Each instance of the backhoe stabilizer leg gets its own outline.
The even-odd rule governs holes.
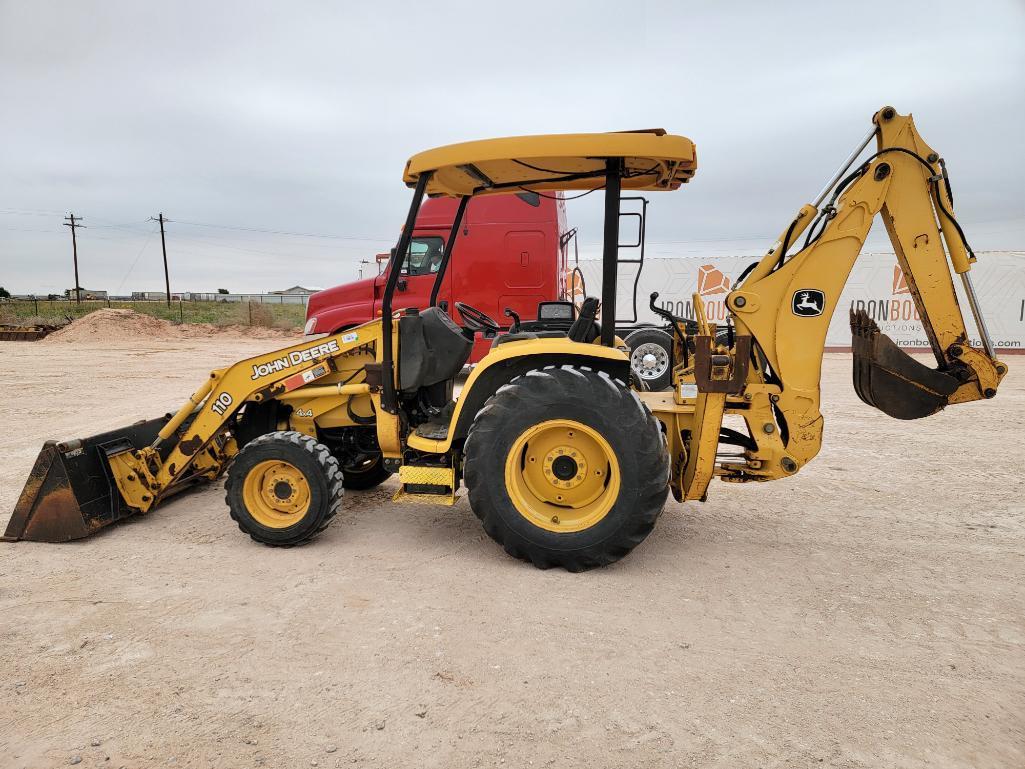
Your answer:
[[[960,380],[945,372],[933,369],[920,363],[898,347],[888,336],[882,333],[873,319],[863,310],[852,310],[850,315],[853,357],[853,381],[855,390],[861,400],[894,418],[906,420],[922,418],[936,413],[946,407],[949,398],[961,384]]]

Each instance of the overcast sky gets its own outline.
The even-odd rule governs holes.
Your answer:
[[[110,2],[0,0],[0,283],[15,292],[58,292],[72,285],[70,236],[60,220],[69,211],[85,218],[78,244],[82,285],[119,293],[163,287],[159,237],[148,217],[166,213],[172,290],[265,291],[297,284],[327,286],[355,279],[359,261],[393,245],[410,196],[400,179],[406,157],[422,149],[463,140],[524,133],[586,132],[661,126],[695,140],[700,163],[696,179],[677,193],[652,195],[648,232],[653,254],[691,256],[761,252],[815,193],[868,128],[871,114],[886,103],[913,113],[924,138],[946,158],[955,186],[957,213],[976,249],[1025,249],[1025,4],[1020,0],[831,3],[733,2],[416,2],[412,3]],[[569,214],[585,245],[600,240],[599,197],[570,204]],[[869,246],[886,247],[878,227]]]

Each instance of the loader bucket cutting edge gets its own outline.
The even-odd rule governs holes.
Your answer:
[[[169,419],[165,416],[84,439],[62,443],[47,440],[38,456],[9,521],[3,540],[12,541],[65,542],[86,537],[102,528],[138,512],[122,500],[107,460],[107,454],[149,446]]]
[[[960,383],[953,376],[921,364],[896,345],[864,310],[852,310],[850,316],[853,358],[853,382],[856,393],[863,402],[880,410],[892,417],[904,420],[918,419],[937,413],[947,405],[949,396],[955,392]]]

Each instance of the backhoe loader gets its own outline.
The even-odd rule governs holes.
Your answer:
[[[862,313],[852,315],[854,387],[863,401],[898,419],[918,419],[952,405],[993,397],[1007,369],[995,356],[969,275],[975,257],[954,215],[947,166],[919,135],[911,118],[886,107],[874,114],[870,132],[812,203],[803,206],[758,264],[727,295],[732,321],[722,330],[707,321],[700,297],[694,296],[695,319],[683,319],[658,309],[674,330],[676,350],[672,391],[648,392],[631,374],[629,353],[614,333],[621,196],[626,191],[674,191],[691,180],[697,168],[694,143],[663,130],[502,138],[446,146],[417,154],[408,161],[402,177],[414,194],[383,292],[383,316],[361,326],[214,369],[178,412],[96,436],[44,445],[10,521],[5,538],[56,542],[77,539],[132,514],[147,512],[190,484],[226,476],[227,508],[241,530],[265,545],[296,546],[314,538],[339,510],[344,489],[369,489],[397,472],[395,500],[452,505],[463,486],[484,530],[510,554],[542,568],[558,565],[574,572],[611,563],[628,554],[652,529],[671,491],[677,500],[704,500],[713,477],[728,482],[768,481],[793,476],[813,459],[821,447],[820,372],[827,326],[876,214],[882,217],[936,357],[935,369],[908,357]],[[542,304],[536,321],[502,335],[498,322],[472,307],[458,303],[462,327],[435,305],[466,208],[475,197],[509,191],[604,190],[603,279],[600,298]],[[395,307],[396,286],[423,196],[454,196],[459,204],[427,310]],[[498,335],[454,398],[454,384],[478,332]],[[971,346],[951,275],[958,274],[983,344]],[[746,429],[724,427],[724,417],[739,417]],[[876,151],[859,160],[874,139]]]

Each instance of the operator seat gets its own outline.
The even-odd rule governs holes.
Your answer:
[[[454,379],[468,360],[472,349],[472,342],[464,336],[462,329],[439,307],[431,307],[419,312],[414,309],[406,310],[399,320],[399,390],[407,393]]]
[[[595,321],[600,304],[599,298],[593,297],[586,297],[582,302],[578,316],[567,332],[568,337],[573,341],[578,342],[591,343],[601,335],[601,326]]]

